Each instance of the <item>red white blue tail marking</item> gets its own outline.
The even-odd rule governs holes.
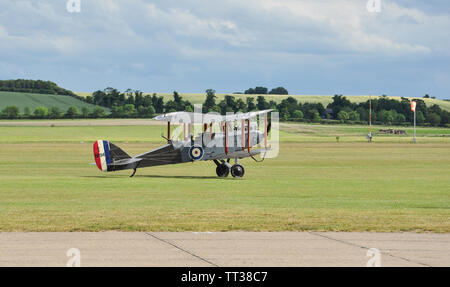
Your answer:
[[[111,163],[111,156],[110,154],[109,141],[99,140],[95,142],[93,146],[94,156],[96,163],[97,167],[102,171],[106,172]]]

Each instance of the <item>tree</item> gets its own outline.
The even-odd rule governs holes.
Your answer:
[[[236,106],[235,97],[233,96],[227,95],[224,97],[224,101],[227,107],[227,112],[234,112],[238,110]]]
[[[425,118],[422,112],[423,111],[416,111],[416,123],[421,124],[423,124],[425,122]]]
[[[86,102],[92,104],[94,103],[94,99],[93,96],[86,96],[85,99]]]
[[[236,102],[237,111],[242,112],[247,112],[247,108],[248,110],[246,103],[240,98],[238,98]]]
[[[278,87],[273,89],[268,93],[271,94],[283,95],[287,95],[289,94],[287,90],[283,87]]]
[[[182,102],[181,97],[175,90],[173,93],[174,98],[174,102],[178,104],[180,104]]]
[[[357,107],[353,107],[352,103],[344,96],[340,95],[334,95],[333,98],[333,102],[327,105],[327,109],[328,108],[332,109],[333,118],[338,119],[338,113],[342,110],[346,109],[347,107],[349,110],[353,110]]]
[[[246,97],[246,102],[248,109],[248,111],[252,111],[256,110],[257,107],[256,106],[254,102],[254,98],[252,97],[248,97],[247,99]]]
[[[76,106],[72,106],[70,107],[69,107],[65,115],[68,118],[74,118],[78,116],[79,115],[78,108]]]
[[[406,117],[402,114],[398,113],[399,114],[396,114],[394,118],[394,122],[397,124],[402,124],[406,121]]]
[[[134,92],[135,102],[135,106],[139,107],[140,105],[145,106],[144,101],[143,93],[141,91],[137,90],[135,91]]]
[[[60,95],[67,95],[79,99],[84,100],[79,96],[78,96],[71,91],[62,88],[58,86],[54,83],[49,81],[35,80],[30,80],[18,79],[16,80],[0,80],[0,91],[20,92],[35,93],[45,94]]]
[[[314,112],[312,120],[314,122],[320,122],[321,118],[319,114],[319,112],[315,111],[317,112]]]
[[[123,112],[125,117],[132,117],[136,115],[136,110],[134,105],[132,104],[127,104],[123,106]]]
[[[433,126],[437,126],[439,125],[441,121],[441,117],[438,114],[434,113],[430,113],[428,116],[428,120]]]
[[[360,119],[360,114],[358,112],[354,111],[350,111],[348,114],[350,120],[353,121],[359,121]]]
[[[219,114],[221,114],[221,108],[217,105],[214,106],[214,108],[213,106],[209,112],[215,112]]]
[[[308,109],[306,113],[306,118],[312,120],[314,120],[316,117],[316,121],[317,119],[316,115],[319,115],[318,111],[316,110],[318,109]],[[319,122],[320,120],[320,115],[319,117]]]
[[[297,110],[295,111],[294,112],[294,119],[297,120],[302,120],[304,117],[304,115],[302,111],[301,110]]]
[[[349,116],[347,112],[343,111],[340,111],[337,115],[337,119],[341,121],[342,122],[343,122],[347,120],[349,120]]]
[[[83,118],[88,118],[90,113],[90,112],[89,108],[88,108],[84,106],[85,107],[82,107],[81,113]]]
[[[61,118],[63,114],[62,110],[59,108],[54,106],[52,107],[48,110],[48,112],[49,118],[54,119]]]
[[[133,104],[128,104],[121,106],[117,106],[113,107],[112,112],[112,116],[122,118],[133,117],[137,115],[137,112]]]
[[[441,125],[447,126],[446,125],[450,124],[450,112],[444,111],[443,111],[441,115]]]
[[[280,112],[280,119],[282,119],[284,121],[288,121],[290,116],[290,114],[287,108],[288,107],[285,107],[279,110]]]
[[[105,112],[104,109],[103,109],[99,107],[94,107],[93,111],[92,112],[91,117],[96,118],[101,118],[105,116]]]
[[[155,109],[157,113],[162,113],[164,110],[164,105],[163,98],[162,96],[158,97],[157,98],[155,94],[152,97],[152,102],[154,102],[154,104],[152,104]]]
[[[211,89],[207,89],[206,92],[206,97],[205,101],[203,105],[203,112],[206,113],[212,110],[213,107],[216,106],[215,100],[216,98],[215,94],[215,90]]]
[[[269,103],[266,101],[264,96],[258,96],[257,99],[257,106],[258,110],[264,110],[269,108]]]
[[[126,106],[127,105],[129,104],[135,106],[135,98],[134,96],[130,91],[127,95],[125,102]]]
[[[378,112],[378,120],[382,122],[384,124],[390,125],[394,120],[394,117],[392,112],[391,111],[381,110],[382,111]]]
[[[153,106],[143,107],[145,106],[139,106],[138,109],[138,113],[139,117],[146,118],[150,118],[154,117],[155,113],[155,108],[154,110]]]
[[[24,110],[24,116],[27,118],[31,116],[31,109],[29,107],[25,107]]]
[[[20,112],[18,107],[16,106],[7,106],[2,112],[2,117],[9,119],[15,119],[19,118]]]
[[[246,94],[267,94],[268,90],[266,87],[263,87],[259,86],[254,88],[251,88],[249,89],[244,92]]]
[[[363,121],[368,121],[369,119],[369,113],[366,109],[362,107],[358,107],[356,111],[359,115],[359,119]]]
[[[34,111],[34,116],[37,118],[42,119],[47,117],[48,115],[48,109],[44,107],[37,107]]]

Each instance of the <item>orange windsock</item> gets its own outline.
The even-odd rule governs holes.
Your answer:
[[[416,101],[411,101],[411,111],[415,112],[416,106],[417,102],[416,104]]]

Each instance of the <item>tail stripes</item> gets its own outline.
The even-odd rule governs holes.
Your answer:
[[[94,156],[96,163],[97,167],[102,171],[108,171],[108,168],[111,164],[111,157],[109,143],[108,141],[100,140],[99,140],[94,143],[93,148],[94,152]]]

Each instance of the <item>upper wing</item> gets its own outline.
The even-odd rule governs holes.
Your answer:
[[[243,120],[249,119],[255,117],[259,115],[268,113],[274,110],[272,109],[265,110],[245,113],[240,113],[229,115],[221,115],[217,113],[209,113],[207,114],[191,112],[175,112],[162,114],[157,116],[152,119],[154,120],[163,121],[175,123],[179,122],[196,123],[201,123],[206,124],[214,122],[219,122]]]

